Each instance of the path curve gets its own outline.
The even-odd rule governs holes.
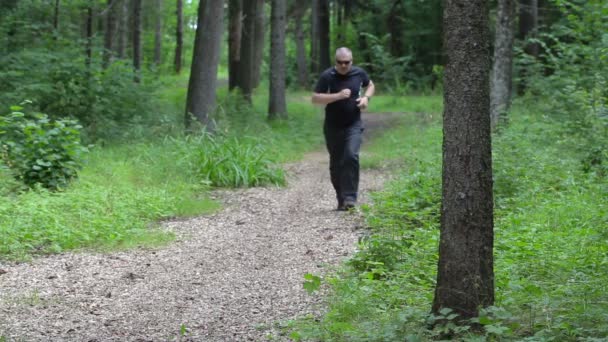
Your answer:
[[[20,341],[265,341],[270,333],[276,340],[287,339],[278,335],[273,323],[287,320],[319,309],[320,296],[309,296],[302,288],[303,275],[307,273],[320,274],[326,270],[326,265],[336,265],[353,252],[363,224],[360,214],[335,211],[335,197],[331,188],[325,150],[307,154],[302,161],[288,165],[288,186],[213,192],[224,204],[224,209],[212,215],[167,222],[163,226],[175,232],[178,240],[163,249],[142,249],[106,254],[87,252],[61,254],[38,258],[30,263],[0,265],[6,273],[0,275],[0,337]],[[367,202],[370,191],[380,190],[387,176],[378,171],[363,170],[361,177],[361,202]],[[364,115],[368,134],[386,125],[394,115]]]

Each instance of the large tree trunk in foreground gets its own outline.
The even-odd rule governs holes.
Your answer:
[[[444,11],[444,46],[447,56],[444,84],[443,153],[443,172],[441,226],[437,283],[432,311],[437,313],[443,308],[451,308],[463,319],[477,316],[479,309],[494,304],[493,247],[493,209],[491,143],[489,96],[489,77],[490,63],[488,17],[488,3],[484,0],[446,0]]]
[[[210,115],[215,108],[216,101],[217,71],[220,53],[220,47],[223,25],[224,0],[206,0],[199,3],[198,16],[198,23],[196,33],[192,63],[187,96],[186,119],[186,126],[190,127],[192,116],[205,125],[208,132],[213,132],[215,128],[214,122],[210,119]]]
[[[286,18],[286,0],[272,0],[271,26],[271,63],[269,75],[269,109],[268,111],[269,119],[286,118],[287,112],[285,95],[286,81],[285,44]]]
[[[506,114],[510,106],[511,98],[513,63],[514,28],[515,16],[515,0],[498,0],[498,5],[494,54],[492,78],[491,79],[491,120],[492,128],[496,127],[501,119],[506,119]]]

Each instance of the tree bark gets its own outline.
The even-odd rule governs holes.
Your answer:
[[[229,29],[228,27],[229,35],[228,39],[229,79],[229,90],[233,90],[237,85],[237,79],[240,56],[241,35],[242,27],[242,0],[229,0]]]
[[[536,37],[536,35],[538,24],[538,0],[520,0],[519,5],[519,23],[518,38],[523,41]],[[517,86],[517,90],[520,95],[523,95],[527,87],[527,79],[529,76],[525,66],[520,72],[519,77],[520,81]],[[540,46],[536,43],[529,42],[525,44],[524,51],[527,54],[536,57],[538,57]]]
[[[271,64],[269,72],[269,100],[268,119],[275,119],[280,118],[282,119],[287,118],[287,112],[285,95],[286,89],[285,37],[286,25],[286,8],[287,10],[286,0],[272,0],[271,17]]]
[[[186,127],[191,129],[191,120],[192,116],[205,125],[208,132],[214,132],[215,128],[214,122],[210,119],[210,115],[215,108],[216,100],[215,101],[217,82],[217,71],[220,53],[220,46],[223,28],[223,22],[224,0],[207,0],[199,2],[198,19],[188,90],[186,112]]]
[[[141,33],[142,35],[142,0],[132,0],[133,4],[133,38],[132,36],[133,54],[134,80],[138,84],[141,80],[142,48]]]
[[[443,175],[440,242],[437,282],[432,310],[436,314],[443,308],[450,308],[460,315],[459,320],[477,316],[479,309],[494,304],[493,247],[493,213],[489,78],[490,62],[487,0],[446,0],[444,11],[444,47],[447,57],[445,72],[443,135]]]
[[[92,60],[93,33],[93,8],[89,5],[86,10],[87,11],[86,20],[86,45],[85,52],[86,56],[85,63],[88,69],[90,68]]]
[[[121,1],[120,9],[118,35],[118,42],[116,48],[116,53],[119,59],[124,59],[126,56],[128,38],[128,34],[129,4],[129,0],[118,0]]]
[[[256,1],[243,1],[243,21],[241,41],[240,61],[237,82],[244,98],[247,102],[251,103],[251,98],[253,87],[254,58],[255,30],[255,17]]]
[[[253,84],[253,88],[255,88],[259,85],[261,77],[261,66],[264,59],[265,21],[265,17],[264,0],[255,0],[256,3],[255,20],[254,56]],[[248,0],[253,2],[254,0]]]
[[[178,75],[181,72],[182,66],[183,37],[183,0],[177,0],[176,5],[176,14],[177,18],[176,31],[176,44],[174,58],[174,65],[175,71]]]
[[[318,32],[319,36],[319,72],[329,68],[332,64],[330,61],[330,19],[329,4],[329,0],[320,0],[319,3],[319,22],[318,20],[319,28]]]
[[[296,57],[297,68],[298,72],[298,84],[301,88],[306,89],[310,86],[309,81],[309,74],[306,56],[305,39],[305,35],[303,27],[303,18],[308,6],[307,2],[301,1],[296,2],[297,7],[294,14],[295,26]]]
[[[319,64],[319,58],[320,54],[319,51],[320,47],[319,22],[319,16],[320,0],[312,0],[311,23],[311,37],[310,60],[311,64],[310,69],[313,74],[319,74],[321,68]]]
[[[119,0],[107,0],[107,7],[105,15],[105,21],[104,42],[104,46],[102,66],[105,70],[111,63],[113,52],[113,43],[115,28],[116,2]]]
[[[157,67],[161,64],[162,42],[162,14],[163,0],[156,0],[156,14],[155,29],[154,52],[154,63]]]
[[[60,0],[56,0],[55,3],[54,10],[53,23],[53,27],[55,34],[58,34],[59,24],[60,3]]]
[[[493,68],[491,80],[490,104],[491,112],[491,125],[494,130],[502,119],[506,119],[506,114],[510,106],[511,98],[513,62],[514,29],[515,15],[515,0],[498,0],[498,5],[496,25],[496,32],[494,53]]]
[[[390,51],[392,56],[397,57],[401,57],[405,55],[404,49],[405,45],[403,39],[404,26],[403,11],[403,6],[401,0],[395,0],[392,5],[391,9],[389,13],[388,21],[388,25],[390,32]]]

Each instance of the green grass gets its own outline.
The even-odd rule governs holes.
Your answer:
[[[0,185],[0,257],[6,259],[27,259],[37,255],[77,249],[103,250],[141,246],[152,247],[165,244],[173,239],[172,235],[157,227],[160,219],[200,215],[219,209],[219,204],[207,198],[207,192],[212,187],[244,187],[285,183],[285,176],[280,164],[301,157],[303,153],[322,146],[321,116],[315,108],[295,97],[289,106],[290,120],[267,122],[266,115],[267,96],[263,94],[256,95],[253,107],[243,105],[235,95],[219,94],[218,131],[214,137],[202,134],[186,136],[176,133],[179,121],[182,116],[179,104],[185,94],[182,90],[171,88],[165,93],[158,116],[167,118],[165,123],[151,128],[153,134],[142,133],[139,140],[95,146],[78,178],[66,191],[53,193],[41,189],[16,193],[18,184],[10,180],[10,175],[5,168],[0,168],[3,177]],[[176,78],[176,85],[184,80]]]
[[[604,179],[596,174],[583,172],[579,152],[582,140],[566,133],[560,123],[520,106],[512,113],[510,126],[494,137],[496,306],[482,313],[483,334],[462,333],[460,339],[470,341],[599,341],[608,336],[608,239],[608,188]],[[370,146],[369,167],[391,165],[398,174],[384,191],[374,194],[374,204],[365,211],[372,234],[361,242],[360,250],[340,272],[323,280],[332,287],[327,313],[319,320],[313,316],[290,323],[294,339],[332,341],[434,341],[446,326],[431,331],[426,328],[432,301],[436,274],[439,219],[441,170],[441,136],[440,121],[420,115],[406,117],[400,125]]]

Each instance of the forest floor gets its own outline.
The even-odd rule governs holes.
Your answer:
[[[306,155],[302,160],[288,165],[288,186],[214,191],[211,195],[223,203],[223,209],[211,215],[163,222],[161,227],[175,232],[176,240],[168,246],[154,249],[139,249],[107,253],[78,252],[40,257],[30,262],[0,264],[0,340],[22,341],[266,341],[271,335],[273,340],[288,340],[277,327],[277,322],[283,322],[310,313],[317,314],[323,310],[322,298],[319,294],[309,295],[302,286],[306,272],[320,276],[355,252],[357,239],[365,232],[364,221],[360,211],[338,213],[334,193],[329,180],[328,157],[324,149]],[[389,177],[388,170],[361,170],[360,203],[370,202],[369,193],[380,189]],[[394,114],[364,116],[366,131],[363,148],[370,136],[393,124]]]

